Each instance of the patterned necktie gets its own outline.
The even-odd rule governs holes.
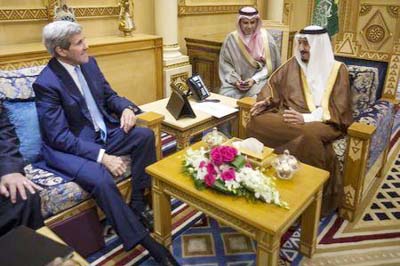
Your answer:
[[[91,93],[87,83],[85,79],[79,66],[76,66],[74,69],[77,74],[82,91],[85,100],[91,116],[93,123],[98,127],[100,131],[100,135],[101,139],[105,142],[107,137],[107,130],[104,121],[103,116],[100,112],[96,103]]]

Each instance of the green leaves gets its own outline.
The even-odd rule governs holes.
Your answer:
[[[231,165],[235,167],[238,170],[243,167],[244,167],[244,166],[246,162],[246,160],[244,156],[242,155],[238,155],[235,159],[235,160],[231,162]]]

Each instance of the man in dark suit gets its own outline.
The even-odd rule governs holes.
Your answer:
[[[0,100],[0,237],[18,225],[24,225],[36,230],[43,225],[43,219],[41,215],[40,202],[40,195],[34,190],[43,190],[39,187],[24,176],[24,162],[18,149],[19,141],[16,135],[13,125],[11,124],[5,111],[2,107],[2,103]]]
[[[135,126],[136,114],[141,110],[134,104],[125,98],[119,96],[113,91],[100,70],[94,58],[89,57],[87,53],[88,47],[79,24],[66,21],[56,21],[45,26],[43,33],[44,44],[52,57],[47,66],[41,73],[33,85],[36,96],[36,102],[43,141],[42,153],[45,165],[40,167],[56,170],[68,179],[77,183],[84,189],[92,194],[121,239],[126,251],[141,243],[161,265],[177,265],[171,254],[153,239],[140,221],[140,216],[145,207],[143,195],[144,190],[150,187],[151,179],[145,172],[145,167],[156,161],[154,134],[150,129]],[[132,194],[130,207],[125,203],[116,186],[113,176],[121,176],[127,169],[126,163],[122,160],[121,155],[131,156]]]

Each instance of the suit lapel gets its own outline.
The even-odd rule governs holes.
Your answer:
[[[49,66],[53,71],[59,78],[64,86],[64,87],[71,97],[78,102],[81,107],[82,112],[85,117],[91,122],[92,122],[91,116],[87,106],[84,98],[79,89],[70,75],[66,69],[59,63],[57,59],[53,58],[49,61]]]

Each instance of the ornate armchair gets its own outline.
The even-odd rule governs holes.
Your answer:
[[[347,64],[352,93],[352,103],[354,123],[348,128],[346,136],[337,140],[332,144],[338,160],[344,184],[344,196],[339,212],[340,216],[351,221],[355,218],[358,213],[362,208],[363,200],[377,177],[380,177],[387,163],[387,157],[394,115],[395,100],[387,98],[381,98],[383,85],[387,64],[378,62],[362,60],[350,60],[342,58],[337,59],[343,61]],[[238,101],[239,110],[239,137],[245,138],[245,128],[250,118],[249,111],[256,99],[250,98],[244,98]]]

